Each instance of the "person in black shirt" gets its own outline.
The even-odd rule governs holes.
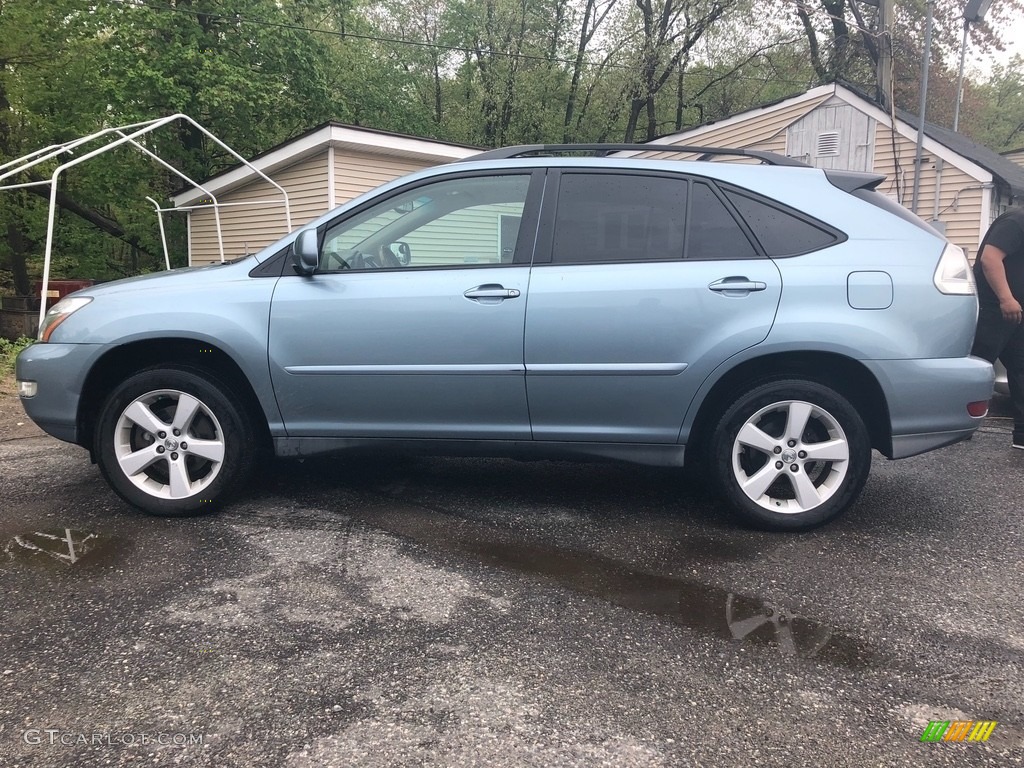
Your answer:
[[[1001,360],[1006,369],[1014,417],[1013,448],[1024,449],[1024,324],[1022,320],[1022,303],[1024,299],[1024,208],[1014,208],[995,219],[983,240],[973,269],[978,287],[979,316],[972,353],[991,362]]]

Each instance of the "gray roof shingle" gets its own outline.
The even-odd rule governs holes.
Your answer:
[[[1024,167],[988,148],[975,142],[965,135],[925,121],[925,135],[990,172],[1009,189],[1016,198],[1024,197]],[[917,116],[903,110],[897,109],[897,118],[916,127],[919,122]]]

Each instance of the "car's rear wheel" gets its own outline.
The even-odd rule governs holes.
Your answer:
[[[829,387],[809,380],[775,380],[755,387],[738,398],[724,414],[712,439],[712,464],[718,485],[743,520],[759,528],[789,531],[806,530],[833,520],[855,501],[864,486],[870,466],[870,443],[864,422],[848,400]]]
[[[94,448],[102,472],[115,491],[131,504],[153,515],[178,516],[211,511],[251,475],[257,454],[255,431],[249,414],[231,398],[228,388],[207,372],[188,368],[168,367],[143,371],[130,377],[112,391],[101,408]]]

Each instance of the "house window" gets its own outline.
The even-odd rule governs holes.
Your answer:
[[[820,132],[816,138],[816,157],[834,157],[839,155],[839,131]]]

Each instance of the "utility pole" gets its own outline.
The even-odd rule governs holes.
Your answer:
[[[963,34],[961,46],[954,116],[952,130],[958,132],[960,108],[963,95],[963,83],[966,51],[968,42],[968,33],[971,24],[981,22],[993,0],[968,0],[963,16]]]
[[[971,24],[981,22],[993,0],[968,0],[963,15],[963,33],[961,45],[955,105],[952,128],[953,132],[958,132],[961,106],[963,95],[963,84],[966,52],[968,43],[968,35]],[[931,223],[944,232],[944,224],[939,221],[942,187],[943,161],[939,157],[936,161],[936,175],[933,217]]]
[[[917,213],[920,184],[923,166],[923,145],[925,133],[926,113],[926,106],[933,23],[933,10],[934,0],[927,0],[926,7],[926,23],[925,40],[923,52],[922,77],[920,88],[919,115],[919,124],[914,165],[914,178],[911,207],[912,212]]]
[[[892,109],[891,99],[893,80],[892,55],[892,26],[894,14],[894,0],[878,0],[877,44],[878,50],[877,82],[876,89],[878,102],[887,109]]]

